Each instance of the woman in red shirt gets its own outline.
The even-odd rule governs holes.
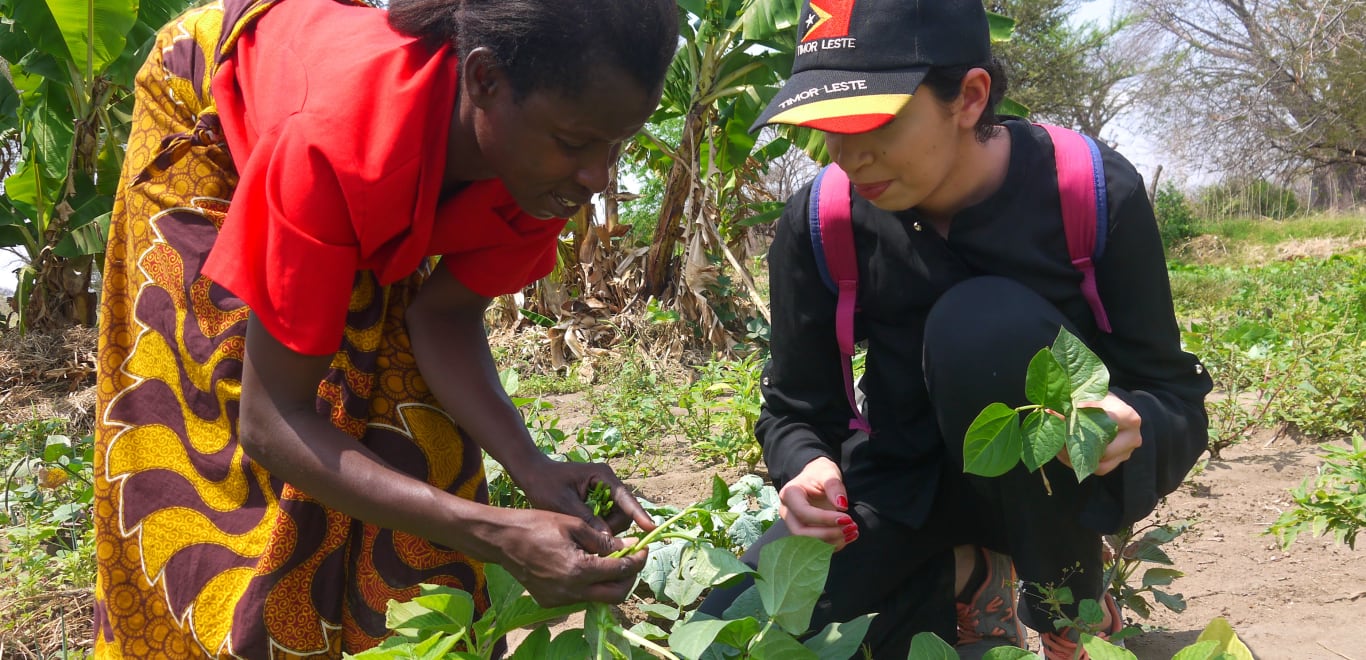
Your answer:
[[[562,220],[606,186],[607,168],[655,108],[678,35],[672,0],[393,0],[390,12],[324,0],[226,0],[187,12],[162,31],[137,81],[134,122],[111,228],[102,302],[97,477],[96,655],[100,657],[334,657],[374,646],[383,636],[387,600],[412,598],[424,581],[467,589],[487,607],[482,562],[502,563],[543,605],[623,599],[645,556],[605,557],[623,544],[611,532],[651,521],[608,466],[555,463],[539,452],[498,381],[481,320],[491,297],[517,291],[552,270]],[[500,461],[539,510],[488,507],[480,449]],[[594,483],[610,485],[617,505],[606,521],[592,517],[582,502]]]

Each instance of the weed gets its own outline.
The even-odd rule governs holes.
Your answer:
[[[9,596],[24,598],[61,587],[82,589],[91,586],[95,572],[93,561],[93,524],[90,513],[93,496],[93,441],[91,437],[71,438],[61,433],[65,428],[63,420],[43,420],[0,427],[0,445],[3,449],[3,491],[0,495],[0,522],[7,550],[0,558],[0,586]]]
[[[1276,536],[1284,549],[1288,548],[1301,533],[1308,532],[1317,537],[1331,531],[1337,540],[1353,548],[1357,533],[1366,528],[1366,444],[1360,434],[1354,436],[1350,447],[1329,446],[1325,449],[1324,460],[1312,482],[1308,479],[1290,492],[1296,507],[1283,513],[1267,532]]]
[[[1110,592],[1120,607],[1134,612],[1145,619],[1151,615],[1152,607],[1146,597],[1151,596],[1155,602],[1174,612],[1183,612],[1187,606],[1182,595],[1159,588],[1168,586],[1184,573],[1171,567],[1174,563],[1162,548],[1193,526],[1191,520],[1165,524],[1150,524],[1140,528],[1131,527],[1117,534],[1104,537],[1108,557],[1105,570]],[[1145,563],[1159,565],[1144,569],[1139,583],[1136,587],[1132,582]]]
[[[738,361],[714,361],[702,366],[699,378],[681,394],[679,405],[689,412],[685,428],[693,449],[703,460],[724,460],[730,467],[743,462],[751,472],[763,453],[753,433],[762,407],[761,379],[766,355],[757,351]]]

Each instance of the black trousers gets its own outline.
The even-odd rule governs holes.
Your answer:
[[[1024,378],[1032,355],[1055,340],[1060,325],[1078,334],[1061,312],[1027,287],[1006,278],[980,277],[956,285],[935,304],[926,322],[924,363],[927,385],[942,433],[945,451],[934,507],[926,524],[918,530],[886,517],[858,499],[859,484],[848,481],[851,463],[869,459],[866,436],[855,436],[843,445],[842,456],[851,503],[849,513],[858,525],[861,537],[833,556],[825,590],[817,604],[810,630],[872,612],[878,612],[864,641],[876,658],[905,660],[914,634],[929,631],[952,643],[956,640],[953,546],[967,543],[1010,554],[1024,583],[1019,612],[1026,624],[1039,631],[1052,631],[1053,614],[1040,604],[1039,584],[1070,587],[1076,601],[1103,595],[1100,534],[1080,524],[1081,490],[1071,470],[1054,460],[1044,467],[1054,492],[1049,496],[1038,473],[1031,474],[1021,465],[998,478],[984,478],[962,473],[962,440],[970,422],[990,403],[998,401],[1014,406],[1024,405]],[[719,617],[751,581],[714,591],[704,602],[700,611]],[[742,558],[754,567],[765,545],[791,533],[780,520]],[[1069,616],[1076,616],[1075,605],[1063,610]]]

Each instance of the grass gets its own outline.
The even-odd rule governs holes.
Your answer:
[[[1279,220],[1263,218],[1233,218],[1212,222],[1200,223],[1200,232],[1217,236],[1227,244],[1236,244],[1269,246],[1290,240],[1303,240],[1319,238],[1346,238],[1359,239],[1366,238],[1366,216],[1355,214],[1336,215],[1317,214],[1308,216]]]

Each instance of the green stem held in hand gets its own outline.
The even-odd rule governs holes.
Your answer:
[[[657,540],[664,537],[666,530],[688,516],[697,514],[706,510],[698,507],[690,507],[662,523],[634,545],[617,551],[608,556],[612,558],[624,557],[638,552]],[[670,536],[689,538],[685,535],[677,535],[671,534]]]

